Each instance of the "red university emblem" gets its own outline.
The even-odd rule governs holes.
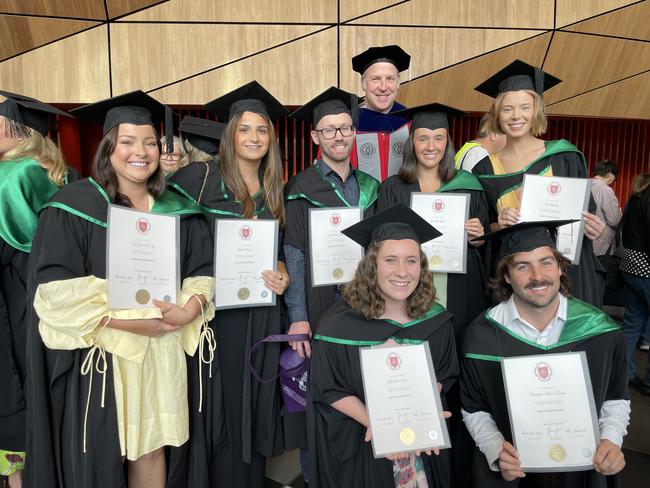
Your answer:
[[[555,181],[549,184],[547,188],[547,193],[548,191],[549,195],[554,196],[558,195],[561,191],[561,187],[559,183]]]
[[[339,214],[335,213],[336,214],[332,214],[330,218],[330,223],[335,227],[340,225],[342,221],[341,217]]]
[[[387,360],[388,366],[392,369],[397,369],[399,368],[401,364],[401,360],[400,356],[396,353],[390,353],[388,356]]]
[[[540,381],[548,381],[552,375],[552,371],[549,365],[543,362],[540,362],[535,367],[535,374]]]
[[[150,224],[147,219],[143,218],[141,218],[136,221],[136,228],[138,232],[142,234],[146,234],[149,232],[150,228]]]
[[[241,227],[239,232],[240,236],[243,240],[248,240],[252,235],[252,230],[249,226],[245,225]]]
[[[438,199],[433,202],[433,210],[438,213],[444,210],[445,206],[443,200],[439,199]]]

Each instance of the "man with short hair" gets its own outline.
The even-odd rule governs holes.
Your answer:
[[[398,173],[402,162],[403,146],[409,134],[408,121],[403,117],[391,114],[406,107],[396,102],[400,84],[399,73],[409,68],[410,56],[397,45],[372,47],[352,58],[353,70],[361,75],[361,87],[365,95],[365,99],[359,110],[355,145],[351,157],[352,164],[379,181]]]
[[[571,297],[566,272],[569,262],[555,248],[556,227],[568,222],[521,223],[483,236],[486,240],[501,237],[501,258],[490,286],[499,304],[475,320],[467,330],[462,349],[463,357],[461,380],[463,419],[478,448],[473,464],[476,486],[489,487],[514,486],[508,482],[519,479],[518,487],[603,487],[607,483],[603,476],[617,475],[626,464],[621,447],[629,420],[630,408],[627,386],[625,345],[620,327],[600,310]],[[500,362],[503,357],[528,356],[581,351],[586,354],[598,420],[600,442],[593,457],[594,470],[546,473],[524,473],[514,447]]]
[[[505,146],[506,142],[506,138],[505,134],[492,132],[489,128],[486,114],[479,121],[479,129],[476,138],[464,144],[458,151],[455,156],[455,168],[471,172],[473,167],[481,160],[487,156],[500,152]]]
[[[616,180],[618,173],[618,166],[614,161],[608,160],[602,160],[597,163],[595,167],[595,174],[591,181],[591,190],[597,207],[596,214],[606,225],[605,231],[603,235],[593,241],[594,254],[597,256],[608,254],[616,235],[616,230],[622,217],[622,213],[616,196],[611,186]]]

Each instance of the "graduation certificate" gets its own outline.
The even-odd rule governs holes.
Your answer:
[[[578,219],[580,221],[558,227],[557,249],[574,264],[579,263],[584,231],[584,224],[582,212],[588,210],[591,184],[588,178],[552,177],[524,174],[520,211],[520,218],[522,222],[531,221],[540,221]]]
[[[585,352],[503,358],[501,362],[514,446],[518,451],[522,469],[526,472],[593,470],[593,460],[599,440],[598,422]]]
[[[275,305],[276,295],[265,286],[261,273],[265,270],[275,270],[277,266],[279,224],[277,220],[267,220],[217,219],[215,225],[215,256],[214,260],[215,282],[215,295],[214,302],[216,309]]]
[[[349,282],[354,276],[359,262],[363,256],[363,248],[351,239],[340,232],[353,224],[358,223],[362,217],[362,210],[357,207],[333,207],[331,208],[313,208],[309,210],[309,230],[311,281],[313,286],[335,285]]]
[[[467,251],[467,232],[464,227],[465,222],[468,218],[470,195],[457,193],[424,193],[416,192],[411,194],[411,209],[437,229],[443,235],[435,239],[424,243],[421,247],[428,259],[430,270],[435,272],[454,273],[466,273]]]
[[[111,204],[108,211],[107,248],[107,263],[108,299],[110,308],[122,309],[153,308],[152,299],[175,303],[180,284],[179,239],[180,217],[143,212]]]
[[[360,349],[360,355],[366,405],[372,431],[372,441],[374,456],[378,458],[393,453],[450,447],[450,441],[442,410],[442,406],[428,344],[424,343],[417,345],[407,345],[383,346]]]

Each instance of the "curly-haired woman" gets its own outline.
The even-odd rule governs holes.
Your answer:
[[[426,258],[419,245],[439,235],[430,225],[404,205],[398,204],[347,229],[343,232],[365,247],[367,253],[360,263],[354,278],[345,288],[343,295],[345,300],[332,306],[321,319],[312,352],[310,403],[308,407],[309,448],[312,458],[312,481],[320,487],[441,487],[450,485],[449,450],[434,456],[429,452],[419,455],[398,453],[375,460],[370,442],[372,436],[366,407],[358,347],[385,344],[409,344],[426,342],[429,346],[437,378],[442,386],[443,397],[458,376],[458,368],[451,314],[436,302]]]

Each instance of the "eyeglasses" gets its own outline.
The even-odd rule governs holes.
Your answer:
[[[182,155],[178,153],[174,153],[162,152],[160,156],[161,159],[167,160],[178,161],[181,159]]]
[[[352,135],[354,131],[354,127],[351,125],[344,125],[338,128],[328,127],[319,130],[315,129],[314,131],[320,133],[324,139],[329,140],[335,138],[337,131],[340,132],[342,137],[347,137]]]

